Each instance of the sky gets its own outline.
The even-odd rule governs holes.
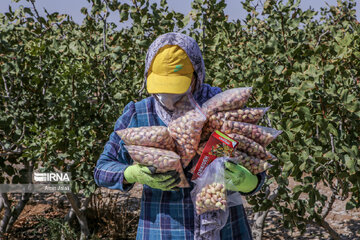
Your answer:
[[[50,14],[52,12],[66,13],[72,16],[74,21],[80,24],[82,21],[84,15],[79,12],[82,7],[91,7],[87,0],[36,0],[36,6],[41,16],[45,16],[43,9],[46,8]],[[225,9],[225,14],[229,15],[229,20],[245,19],[246,15],[246,11],[242,9],[241,0],[226,0],[227,6]],[[300,6],[304,11],[310,7],[316,10],[320,11],[320,7],[325,7],[327,2],[330,5],[337,5],[337,0],[302,0]],[[177,11],[186,14],[188,14],[191,9],[191,0],[168,0],[169,9]],[[0,12],[3,13],[7,11],[10,4],[14,10],[21,5],[28,7],[32,7],[32,5],[24,0],[20,1],[19,3],[15,3],[10,0],[0,0]],[[107,20],[114,22],[118,25],[118,12],[115,14],[111,14]],[[360,0],[357,0],[356,13],[357,17],[360,21]],[[125,3],[131,4],[132,0],[120,0],[120,2]],[[150,0],[150,2],[155,2],[159,3],[161,0]],[[262,0],[263,3],[265,0]]]

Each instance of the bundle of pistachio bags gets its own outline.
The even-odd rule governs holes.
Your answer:
[[[190,187],[186,179],[183,170],[191,161],[197,153],[201,155],[202,150],[207,140],[213,131],[219,130],[228,135],[240,143],[234,153],[233,159],[236,163],[240,163],[254,173],[259,173],[272,166],[265,161],[274,157],[264,148],[270,143],[281,133],[281,131],[256,125],[263,116],[267,112],[268,108],[244,108],[250,96],[252,91],[251,87],[231,89],[218,94],[204,103],[201,109],[191,97],[184,98],[178,104],[179,111],[167,127],[161,126],[156,126],[129,128],[117,131],[117,133],[124,142],[129,153],[134,162],[148,166],[152,166],[156,168],[158,172],[165,172],[171,170],[175,170],[179,172],[181,180],[178,187]]]

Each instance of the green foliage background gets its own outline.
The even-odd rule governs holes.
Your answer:
[[[307,222],[321,223],[324,210],[329,199],[317,190],[317,184],[321,182],[330,187],[334,195],[345,199],[349,196],[347,208],[360,207],[360,157],[359,153],[360,115],[360,23],[355,19],[354,1],[344,1],[335,6],[322,9],[320,13],[310,10],[300,10],[298,1],[290,0],[286,4],[281,1],[266,0],[263,12],[258,12],[250,0],[243,1],[243,6],[249,12],[244,22],[239,21],[229,22],[224,12],[226,1],[206,0],[194,0],[189,16],[169,10],[165,0],[158,5],[144,0],[134,0],[130,5],[112,1],[88,0],[92,5],[91,9],[82,8],[85,18],[82,24],[77,24],[68,16],[53,12],[41,17],[31,8],[10,9],[6,14],[0,14],[0,87],[1,105],[0,111],[1,171],[18,176],[13,179],[14,183],[23,181],[20,172],[4,162],[31,164],[37,169],[40,165],[46,170],[72,171],[74,191],[84,190],[87,195],[94,191],[93,169],[106,141],[125,104],[132,100],[139,100],[146,96],[138,94],[142,84],[145,55],[148,47],[158,35],[172,31],[178,31],[190,35],[198,42],[203,52],[207,72],[206,83],[225,89],[244,86],[253,86],[254,93],[249,106],[271,106],[269,117],[260,124],[285,131],[270,147],[270,151],[279,158],[271,163],[275,166],[268,172],[272,177],[268,183],[275,182],[279,186],[276,201],[268,200],[265,191],[249,199],[255,211],[264,210],[274,207],[283,214],[284,226],[304,229]],[[130,18],[134,21],[130,27],[117,30],[115,24],[106,22],[110,11],[118,13],[122,23]],[[299,184],[293,189],[288,189],[290,175]],[[9,182],[5,175],[1,173],[0,182]],[[305,198],[299,198],[300,194],[305,194]]]

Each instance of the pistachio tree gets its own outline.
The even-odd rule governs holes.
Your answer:
[[[253,232],[257,239],[261,238],[265,218],[271,207],[281,213],[283,225],[288,228],[297,228],[304,232],[309,223],[324,227],[334,239],[340,239],[338,234],[325,219],[332,210],[335,199],[347,200],[347,209],[360,208],[359,142],[360,124],[359,80],[360,58],[360,26],[355,15],[355,1],[339,1],[337,6],[327,6],[318,12],[312,9],[303,10],[299,7],[300,1],[244,1],[243,6],[247,13],[242,20],[229,21],[225,12],[226,0],[193,0],[191,13],[185,14],[170,10],[165,0],[158,4],[145,0],[133,0],[130,4],[114,0],[88,0],[91,8],[82,8],[83,23],[75,23],[69,15],[52,12],[40,16],[35,0],[27,0],[33,7],[9,8],[5,14],[0,14],[0,95],[1,99],[0,116],[0,179],[1,183],[28,183],[27,172],[36,171],[60,171],[72,173],[72,192],[67,194],[72,207],[64,220],[69,220],[76,216],[81,226],[82,239],[90,235],[84,212],[91,196],[96,188],[93,176],[94,167],[113,128],[125,105],[131,100],[138,101],[147,96],[142,89],[145,55],[148,47],[157,36],[170,31],[182,32],[191,36],[198,42],[203,53],[206,69],[206,83],[226,89],[251,85],[254,90],[249,106],[270,106],[271,110],[260,124],[282,130],[282,134],[268,148],[278,158],[270,162],[273,166],[268,172],[269,178],[262,191],[247,200],[256,212]],[[0,200],[0,208],[6,210],[0,225],[0,232],[9,231],[32,194],[24,194],[17,206],[12,209],[8,194],[2,193]],[[318,187],[320,183],[328,187],[331,197],[320,193]],[[119,22],[111,23],[108,19],[110,13],[119,15]],[[297,187],[289,188],[290,177],[295,181]],[[126,27],[117,27],[126,22],[131,24]],[[84,201],[80,202],[80,196],[85,196]]]

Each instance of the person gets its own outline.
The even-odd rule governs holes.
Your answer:
[[[140,216],[136,239],[194,239],[194,207],[190,195],[193,185],[190,181],[192,174],[188,172],[194,165],[199,157],[198,154],[184,170],[186,176],[192,187],[178,189],[176,186],[179,181],[178,173],[172,171],[164,173],[153,173],[148,167],[138,164],[132,165],[133,161],[124,147],[124,143],[115,132],[121,129],[145,126],[167,126],[171,120],[171,115],[174,110],[175,103],[181,99],[191,86],[193,96],[200,107],[207,100],[221,92],[221,89],[204,83],[205,75],[205,66],[199,46],[193,38],[180,33],[171,32],[161,35],[151,44],[146,55],[144,77],[144,85],[151,96],[136,103],[132,101],[126,105],[121,116],[116,121],[114,129],[97,162],[94,172],[94,177],[96,185],[127,192],[137,183],[143,184]],[[238,191],[243,195],[251,195],[259,191],[265,180],[266,176],[265,172],[255,175],[251,174],[245,167],[231,163],[226,163],[226,178],[234,183],[231,191]],[[252,239],[251,232],[243,205],[239,205],[230,208],[230,213],[226,224],[220,232],[221,239]]]

